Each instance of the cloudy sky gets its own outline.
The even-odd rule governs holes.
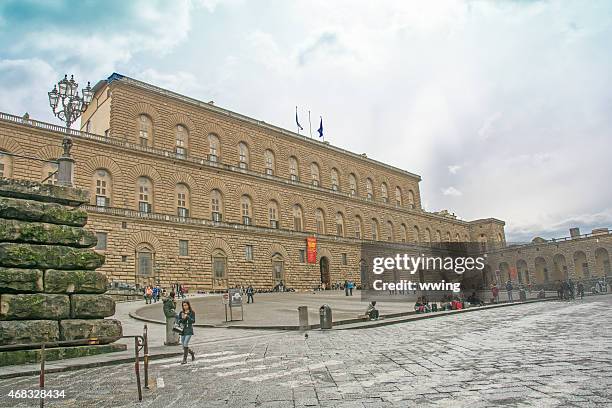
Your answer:
[[[94,83],[116,71],[293,130],[296,104],[305,125],[309,108],[316,119],[322,114],[330,143],[422,175],[421,192],[426,210],[448,209],[464,219],[495,217],[506,221],[508,240],[523,241],[536,237],[566,237],[569,226],[580,226],[582,231],[612,225],[612,92],[612,2],[608,1],[331,1],[243,0],[103,1],[3,0],[0,4],[0,111],[52,121],[45,93],[66,72]]]

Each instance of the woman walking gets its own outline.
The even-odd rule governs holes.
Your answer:
[[[193,323],[195,323],[195,313],[192,309],[189,301],[186,300],[182,302],[182,308],[181,313],[177,314],[176,319],[183,328],[183,330],[180,337],[180,341],[183,347],[183,359],[181,364],[187,364],[187,355],[190,354],[193,362],[195,359],[195,355],[193,351],[188,346],[190,339],[193,334]]]

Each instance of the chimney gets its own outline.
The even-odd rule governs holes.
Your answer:
[[[580,229],[577,227],[573,227],[575,228],[570,228],[569,233],[570,231],[570,236],[573,238],[580,236]]]

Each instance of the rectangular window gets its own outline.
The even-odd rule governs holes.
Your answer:
[[[108,198],[104,196],[101,196],[97,195],[96,198],[96,205],[99,207],[108,207]]]
[[[189,241],[187,240],[179,240],[179,256],[188,256],[189,250],[188,252],[188,247]]]
[[[270,220],[270,228],[277,229],[278,229],[278,225],[279,225],[277,220]]]
[[[248,261],[252,261],[253,259],[253,246],[251,245],[246,245],[245,248],[245,259]]]
[[[299,262],[301,263],[305,263],[306,261],[306,253],[305,249],[300,249],[299,252]]]
[[[177,146],[176,149],[176,153],[177,157],[181,158],[185,158],[186,156],[186,149],[183,147]],[[178,144],[178,141],[177,142]]]
[[[185,218],[187,218],[189,215],[189,211],[187,208],[179,207],[177,209],[177,213],[178,217]]]
[[[127,229],[127,222],[123,221],[122,224],[122,229]]]
[[[291,174],[290,179],[292,180],[290,181],[297,182],[298,180],[298,176],[295,174]]]
[[[212,216],[213,221],[217,222],[221,222],[222,220],[222,214],[218,212],[214,212],[213,211]]]
[[[151,207],[149,203],[147,202],[141,202],[143,201],[139,202],[139,211],[145,213],[151,213]]]
[[[267,175],[273,175],[273,169],[271,168],[266,168],[266,170],[265,170]]]
[[[127,257],[126,255],[122,255],[121,257],[121,261],[123,262],[127,262]]]
[[[97,243],[95,249],[98,250],[106,250],[107,248],[107,233],[105,232],[96,232]]]
[[[342,265],[347,265],[348,263],[347,259],[347,255],[346,253],[342,253]]]
[[[138,271],[140,276],[152,276],[152,252],[138,252]]]

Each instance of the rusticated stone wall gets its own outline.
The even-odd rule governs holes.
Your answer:
[[[0,345],[4,345],[98,338],[101,344],[111,343],[123,334],[120,321],[105,318],[115,314],[115,303],[112,297],[104,294],[107,289],[107,277],[96,269],[103,265],[105,257],[92,249],[96,243],[95,235],[82,227],[87,223],[87,213],[77,207],[89,200],[89,193],[83,190],[16,180],[0,179]]]

